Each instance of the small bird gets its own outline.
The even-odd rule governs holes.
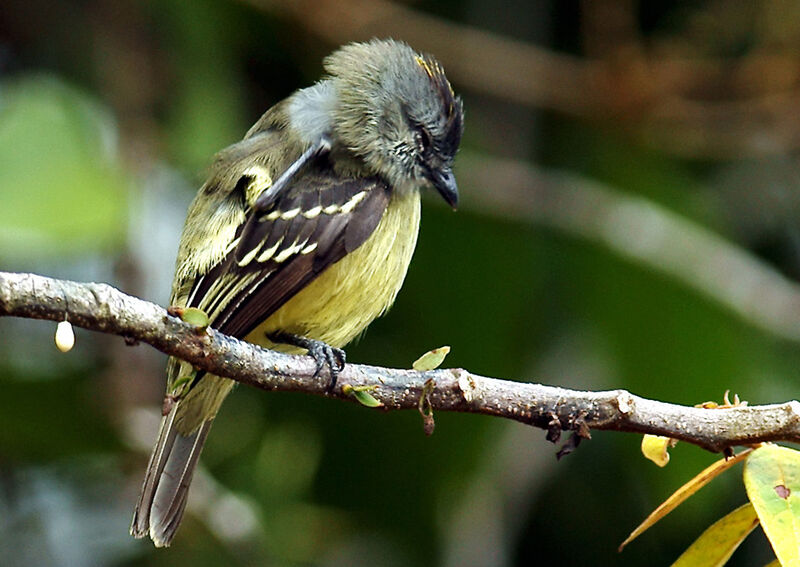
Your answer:
[[[297,91],[268,110],[242,139],[217,154],[209,176],[190,206],[180,242],[171,297],[171,306],[204,310],[213,329],[284,353],[307,353],[315,359],[318,373],[327,368],[332,389],[345,362],[343,347],[390,307],[401,287],[416,244],[420,218],[420,188],[431,184],[454,210],[459,194],[451,168],[463,132],[463,108],[438,62],[397,40],[375,40],[343,46],[324,60],[325,77],[312,86]],[[194,368],[189,364],[170,357],[167,366],[167,392],[160,429],[133,518],[131,534],[138,538],[149,536],[157,547],[169,546],[182,519],[192,476],[213,420],[234,382]]]

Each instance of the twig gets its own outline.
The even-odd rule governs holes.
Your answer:
[[[382,409],[418,409],[421,394],[425,391],[433,411],[460,411],[503,417],[552,431],[555,424],[587,438],[589,429],[612,430],[663,435],[686,441],[712,451],[720,451],[728,447],[764,441],[800,441],[800,403],[793,401],[777,405],[707,409],[675,405],[637,397],[623,390],[587,392],[478,376],[462,369],[445,369],[422,372],[348,364],[339,377],[338,385],[334,392],[326,392],[326,382],[314,378],[315,365],[310,358],[275,353],[211,330],[199,334],[195,327],[169,315],[159,306],[125,294],[106,284],[71,282],[30,274],[0,272],[0,316],[13,316],[61,321],[66,315],[66,298],[70,298],[68,319],[74,325],[147,343],[164,352],[181,358],[204,370],[267,390],[296,391],[354,401],[342,389],[346,385],[356,388],[368,387],[371,395],[383,404]],[[424,386],[431,379],[434,388]]]

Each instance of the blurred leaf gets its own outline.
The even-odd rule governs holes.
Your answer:
[[[30,76],[0,84],[0,212],[0,252],[26,255],[58,256],[66,252],[107,249],[119,243],[126,231],[125,186],[121,172],[113,163],[113,129],[107,117],[81,93],[54,78],[39,76]]]
[[[755,450],[746,461],[744,469],[744,481],[748,496],[754,507],[777,557],[784,566],[800,566],[800,452],[788,448],[767,444]]]
[[[716,477],[727,470],[750,454],[752,450],[748,449],[729,459],[722,459],[713,463],[682,486],[652,512],[628,537],[619,547],[620,552],[628,544],[668,514]]]
[[[753,504],[747,503],[728,514],[710,526],[677,560],[672,567],[719,567],[726,564],[728,560],[741,543],[759,523]]]

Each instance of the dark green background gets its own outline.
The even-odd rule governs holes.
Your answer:
[[[560,463],[542,431],[488,417],[437,413],[435,435],[426,438],[416,412],[386,414],[319,398],[240,388],[226,401],[208,442],[183,526],[169,551],[128,538],[128,524],[158,418],[165,357],[146,346],[125,347],[122,340],[78,330],[76,348],[64,356],[54,349],[50,323],[0,319],[0,565],[420,565],[669,565],[707,525],[745,501],[739,468],[717,480],[620,555],[615,548],[653,507],[717,456],[680,444],[669,467],[660,470],[640,456],[637,435],[600,432]],[[239,138],[267,107],[320,77],[322,56],[350,38],[309,26],[323,2],[293,16],[271,3],[216,0],[85,1],[5,0],[0,7],[0,268],[111,284],[164,305],[185,208],[214,152]],[[481,185],[456,165],[465,207],[455,215],[429,194],[416,255],[396,306],[347,352],[350,361],[406,367],[425,350],[451,344],[448,364],[490,376],[590,389],[625,388],[644,396],[686,405],[720,398],[727,388],[753,403],[781,402],[797,396],[798,343],[758,328],[685,280],[616,254],[603,243],[534,220],[510,220],[474,204],[504,190],[503,182]],[[640,197],[725,238],[733,246],[791,278],[799,273],[796,210],[799,175],[791,142],[758,152],[701,150],[662,143],[646,129],[652,107],[624,106],[625,83],[619,83],[620,114],[552,110],[552,105],[515,102],[454,79],[466,105],[463,161],[506,157],[545,172],[569,172],[578,182],[602,182],[612,194]],[[741,65],[762,51],[800,57],[797,12],[737,2],[410,2],[404,6],[445,20],[593,63],[605,44],[645,46],[650,56]],[[731,565],[765,565],[771,558],[764,536],[756,532],[735,555]],[[586,21],[615,22],[619,14],[633,14],[634,39],[593,31]],[[734,96],[722,84],[718,91],[680,93],[688,100],[711,104]],[[402,20],[389,26],[397,39],[420,35]],[[609,58],[624,68],[638,53],[622,48]],[[750,135],[730,128],[730,141]]]

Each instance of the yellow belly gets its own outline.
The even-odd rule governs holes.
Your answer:
[[[384,215],[373,233],[359,248],[328,268],[305,288],[298,293],[246,337],[247,341],[286,353],[303,353],[303,349],[270,342],[265,335],[279,330],[319,340],[335,347],[342,347],[358,336],[377,317],[384,313],[392,304],[403,283],[416,244],[420,218],[420,199],[418,191],[409,191],[402,194],[395,193]],[[185,435],[195,431],[205,420],[213,418],[233,385],[234,381],[207,374],[187,395],[180,403],[175,422],[179,432]]]

